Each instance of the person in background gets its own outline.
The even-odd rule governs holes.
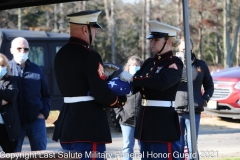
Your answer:
[[[174,107],[175,96],[181,79],[183,64],[179,58],[173,55],[172,49],[180,44],[180,40],[176,39],[177,33],[181,29],[156,21],[148,21],[151,31],[150,35],[146,38],[151,40],[150,45],[151,49],[155,56],[147,59],[145,61],[140,69],[134,76],[125,71],[120,74],[121,79],[132,83],[134,87],[134,93],[140,91],[142,98],[142,104],[137,119],[134,136],[140,141],[140,153],[143,155],[142,160],[151,160],[153,159],[160,160],[177,159],[173,154],[179,151],[179,147],[177,143],[180,137],[180,132],[178,115]]]
[[[127,99],[126,96],[118,96],[111,91],[108,86],[101,56],[95,51],[89,48],[94,40],[97,33],[97,29],[102,27],[97,22],[98,15],[101,13],[101,10],[86,10],[71,14],[67,16],[70,23],[70,37],[69,42],[58,51],[54,60],[54,66],[57,83],[61,93],[64,99],[64,103],[61,110],[58,118],[56,122],[53,136],[53,140],[56,141],[60,140],[60,144],[64,150],[77,151],[81,152],[83,156],[81,158],[82,160],[89,159],[103,160],[105,157],[97,157],[93,155],[103,154],[106,150],[105,143],[112,143],[111,135],[106,112],[106,107],[123,107]],[[91,155],[88,158],[87,155]]]
[[[1,99],[0,108],[0,145],[5,153],[11,153],[15,152],[15,149],[17,145],[17,141],[19,138],[21,134],[21,126],[18,111],[17,100],[18,90],[16,81],[10,74],[10,68],[8,64],[8,60],[6,56],[4,54],[0,53],[0,101]]]
[[[21,152],[23,142],[26,135],[30,141],[31,151],[46,150],[47,142],[47,136],[45,120],[48,118],[50,110],[50,102],[51,98],[43,72],[41,68],[36,64],[32,62],[28,59],[29,51],[29,46],[28,42],[25,38],[21,37],[17,37],[12,41],[10,50],[13,55],[13,59],[9,63],[11,73],[17,80],[17,84],[19,89],[18,100],[19,115],[20,117],[22,127],[21,132],[21,136],[19,140],[15,152]]]
[[[116,113],[116,116],[119,121],[121,128],[123,139],[123,149],[122,149],[124,160],[132,160],[132,157],[129,155],[134,152],[134,148],[135,142],[134,134],[136,122],[137,115],[139,111],[141,104],[141,98],[140,91],[136,93],[131,95],[127,97],[127,101],[123,108],[118,108],[114,109]],[[127,62],[124,67],[124,70],[128,72],[133,75],[139,70],[142,64],[142,61],[140,57],[136,56],[133,56],[129,57]]]
[[[207,65],[205,61],[197,59],[194,53],[192,52],[193,46],[192,40],[190,40],[191,44],[190,49],[191,49],[192,73],[194,101],[194,106],[189,106],[188,99],[187,75],[186,66],[186,61],[185,42],[184,38],[181,39],[181,43],[179,46],[178,50],[180,51],[175,54],[180,57],[182,60],[184,64],[183,72],[180,85],[179,86],[176,96],[175,105],[176,110],[179,114],[179,118],[181,130],[181,135],[180,139],[178,143],[180,144],[180,152],[184,154],[184,148],[185,144],[187,144],[189,156],[189,160],[191,160],[195,157],[192,157],[192,150],[191,139],[190,124],[189,107],[194,107],[195,109],[196,136],[196,138],[198,137],[199,127],[200,122],[201,114],[204,110],[204,106],[206,106],[213,93],[214,89],[214,86],[212,78],[209,70]],[[202,87],[203,85],[204,93],[202,93],[202,92]],[[186,140],[184,136],[186,131]],[[184,160],[184,157],[179,158]],[[187,140],[187,143],[184,141]]]

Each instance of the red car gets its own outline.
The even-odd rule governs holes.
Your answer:
[[[240,119],[240,67],[233,67],[231,68],[225,69],[218,72],[213,73],[212,76],[214,84],[214,91],[213,95],[208,103],[208,105],[204,108],[206,113],[221,117],[231,118],[236,119]]]

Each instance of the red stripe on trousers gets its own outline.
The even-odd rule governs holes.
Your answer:
[[[93,143],[92,149],[92,153],[93,157],[92,155],[92,160],[96,160],[97,151],[96,153],[97,149],[97,143]]]
[[[170,156],[167,158],[170,160],[172,160],[172,147],[170,142],[167,143],[168,149],[168,153],[170,153]]]

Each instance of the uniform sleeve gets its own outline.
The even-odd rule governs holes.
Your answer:
[[[96,101],[101,104],[107,106],[111,106],[116,103],[117,103],[118,97],[113,93],[111,91],[108,87],[105,74],[104,75],[104,70],[102,60],[100,56],[92,53],[91,52],[85,65],[86,66],[85,75],[87,76],[87,80],[89,84],[90,88],[90,94],[94,97],[95,101]]]
[[[135,73],[133,79],[135,77],[139,77],[143,71],[143,70],[149,62],[150,60],[151,62],[150,58],[148,59],[146,59],[143,64],[140,68],[140,70],[139,70]],[[140,86],[136,86],[133,82],[134,87],[133,90],[133,94],[136,94],[138,91],[139,93],[142,87],[140,84]]]
[[[40,112],[44,115],[45,119],[47,119],[48,118],[51,106],[50,104],[51,98],[50,94],[45,78],[43,73],[41,69],[41,91],[42,101],[43,107]]]
[[[203,71],[205,71],[203,79],[203,85],[204,91],[203,98],[207,100],[207,101],[211,98],[214,91],[214,86],[213,82],[212,77],[208,68],[207,64],[203,61],[203,66],[205,70]]]
[[[183,64],[179,59],[179,61],[175,61],[171,63],[162,69],[157,75],[141,76],[136,75],[133,79],[133,85],[137,87],[145,87],[150,89],[159,90],[163,90],[167,89],[171,87],[177,83],[181,80]],[[173,68],[172,66],[173,64]]]

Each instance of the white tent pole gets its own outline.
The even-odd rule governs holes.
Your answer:
[[[192,152],[194,160],[198,160],[197,151],[196,133],[195,116],[194,104],[193,93],[192,73],[192,66],[190,48],[190,36],[189,21],[188,0],[182,0],[183,4],[183,12],[184,30],[185,43],[186,61],[187,75],[188,93],[188,98],[190,121],[191,140],[192,145]]]

